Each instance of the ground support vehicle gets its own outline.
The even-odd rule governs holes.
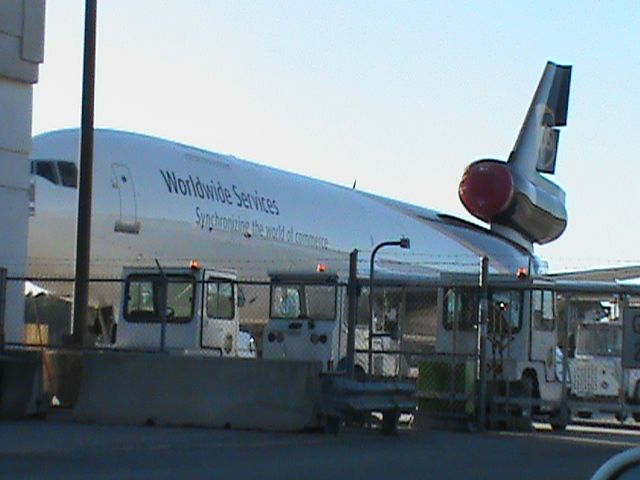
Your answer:
[[[382,428],[385,433],[394,430],[400,412],[413,411],[416,407],[413,399],[414,385],[397,381],[395,377],[379,377],[373,373],[384,374],[384,360],[378,362],[379,370],[369,372],[366,354],[354,355],[354,376],[347,375],[348,306],[347,285],[339,281],[338,275],[326,273],[272,273],[271,278],[269,319],[264,333],[263,358],[274,359],[315,360],[321,362],[323,375],[324,413],[327,417],[327,428],[335,432],[344,418],[366,421],[374,411],[383,413]],[[354,350],[368,343],[368,337],[358,333],[354,317]],[[393,368],[390,373],[397,376],[397,369]],[[378,353],[377,356],[392,355],[387,353]]]
[[[513,413],[529,417],[534,413],[544,413],[557,428],[564,428],[564,422],[560,420],[558,407],[563,397],[562,379],[558,377],[559,358],[557,350],[559,322],[557,321],[555,296],[551,284],[546,287],[527,278],[517,280],[515,276],[509,279],[499,275],[493,275],[488,278],[490,287],[487,292],[486,331],[482,339],[485,358],[485,376],[491,400],[520,404],[515,409],[497,408],[498,412],[505,414]],[[447,355],[477,355],[481,340],[478,324],[480,296],[480,289],[476,286],[464,286],[464,279],[449,278],[451,285],[438,288],[438,321],[436,343],[436,353]]]
[[[600,302],[593,300],[612,298],[627,299],[620,304],[619,318],[632,317],[625,335],[640,333],[640,313],[628,305],[628,299],[637,297],[639,290],[637,286],[608,282],[561,280],[545,277],[513,279],[493,275],[488,277],[486,294],[480,298],[480,287],[451,280],[451,286],[440,287],[438,295],[438,324],[436,352],[445,355],[477,355],[484,358],[485,369],[479,368],[487,383],[487,403],[513,406],[499,409],[497,414],[544,417],[557,429],[564,428],[574,412],[587,417],[595,411],[615,413],[622,421],[630,412],[639,419],[638,396],[640,388],[640,365],[622,367],[624,356],[622,326],[611,319],[597,321],[592,309],[601,310]],[[478,329],[479,312],[485,311],[486,319]],[[574,351],[576,328],[579,336],[578,349]],[[632,358],[640,358],[638,352],[630,350]],[[479,308],[483,298],[487,309]],[[636,345],[632,335],[628,343]]]
[[[610,317],[604,317],[598,320],[584,321],[577,326],[575,355],[569,361],[571,376],[570,393],[576,413],[580,418],[590,418],[597,413],[614,414],[618,420],[623,421],[630,412],[636,421],[640,421],[640,410],[635,411],[635,407],[640,401],[640,369],[622,369],[623,328],[619,316]]]
[[[263,357],[308,360],[318,360],[322,362],[324,372],[343,370],[347,351],[348,311],[347,284],[341,283],[337,274],[317,273],[304,274],[292,273],[273,273],[271,279],[269,319],[264,334]],[[397,308],[384,306],[384,302],[374,302],[372,366],[369,373],[368,356],[369,328],[368,311],[361,307],[367,303],[365,295],[360,295],[355,334],[355,377],[362,381],[366,376],[379,377],[393,377],[399,374],[400,365],[399,354],[400,343],[394,331],[398,329]],[[362,289],[367,295],[368,289]]]
[[[189,267],[125,267],[122,274],[123,288],[119,322],[115,346],[120,349],[181,351],[190,354],[205,354],[226,357],[238,356],[239,322],[237,307],[238,298],[234,273],[199,267],[195,264]]]

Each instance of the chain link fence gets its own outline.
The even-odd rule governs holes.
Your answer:
[[[358,279],[354,335],[354,377],[358,380],[395,380],[415,383],[419,417],[455,418],[502,428],[523,420],[541,420],[561,430],[571,421],[596,420],[626,422],[640,421],[640,368],[623,368],[624,311],[640,307],[640,290],[628,286],[533,279],[520,280],[489,277],[485,289],[480,287],[480,273],[465,276],[463,282],[445,278],[430,282],[392,282],[381,279],[376,285],[371,299],[368,279]],[[187,279],[178,275],[170,280],[164,294],[167,314],[164,323],[158,312],[157,274],[152,282],[125,285],[122,279],[99,279],[90,281],[90,298],[96,302],[90,311],[83,349],[159,351],[163,348],[204,352],[214,355],[319,360],[327,371],[348,371],[349,285],[331,275],[281,279],[277,283],[220,278]],[[25,291],[25,323],[22,338],[5,338],[7,347],[40,348],[45,352],[45,383],[62,404],[73,404],[74,393],[68,380],[78,378],[82,349],[73,349],[72,299],[73,283],[70,279],[38,278],[6,278],[7,284],[19,284]]]
[[[551,279],[509,278],[494,275],[488,278],[486,289],[466,279],[458,283],[452,281],[378,287],[376,291],[373,316],[374,339],[378,333],[390,343],[383,345],[374,343],[373,356],[383,357],[374,373],[415,381],[418,401],[418,417],[432,420],[455,419],[474,424],[476,428],[529,428],[532,421],[548,422],[555,430],[563,430],[569,422],[589,420],[608,423],[640,421],[640,368],[623,368],[624,311],[640,306],[637,287],[612,283],[567,282]],[[368,354],[365,347],[359,354]],[[390,368],[382,368],[386,361]]]
[[[634,304],[633,287],[614,284],[575,282],[543,282],[537,285],[518,284],[489,289],[488,341],[487,378],[490,423],[499,428],[517,425],[524,419],[549,422],[554,430],[563,430],[570,423],[587,419],[599,422],[630,422],[632,418],[640,420],[637,408],[640,370],[632,368],[623,368],[622,356],[624,311]]]

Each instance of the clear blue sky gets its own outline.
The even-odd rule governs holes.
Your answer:
[[[640,179],[640,2],[490,2],[304,1],[110,0],[99,2],[96,98],[96,126],[126,129],[164,137],[350,186],[356,178],[358,188],[470,218],[458,200],[457,187],[465,165],[481,157],[506,158],[512,146],[546,60],[574,65],[568,125],[561,134],[556,180],[566,190],[570,225],[561,239],[536,250],[557,269],[640,262],[637,192]],[[34,99],[33,133],[79,125],[84,0],[55,0],[47,2],[45,57]]]

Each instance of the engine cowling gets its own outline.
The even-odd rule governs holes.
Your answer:
[[[514,230],[530,241],[542,244],[547,243],[559,237],[566,228],[567,214],[564,203],[565,195],[562,189],[536,172],[535,175],[527,175],[510,163],[492,159],[483,159],[474,162],[466,168],[459,186],[459,198],[467,210],[476,217],[492,225],[501,225]]]
[[[466,168],[459,186],[459,197],[463,204],[471,214],[485,221],[489,222],[508,208],[513,198],[514,192],[514,184],[512,175],[505,163],[494,160],[481,160],[471,164]]]

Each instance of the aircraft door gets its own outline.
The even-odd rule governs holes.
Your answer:
[[[239,333],[239,324],[236,314],[236,287],[232,280],[208,276],[204,285],[204,296],[205,302],[203,310],[201,344],[203,349],[212,349],[220,352],[222,356],[237,356],[237,340]]]
[[[136,196],[135,185],[129,169],[126,165],[117,163],[112,163],[112,187],[118,190],[119,208],[119,216],[114,225],[114,231],[122,233],[138,234],[140,230],[140,224],[137,214],[137,200]]]
[[[531,360],[544,362],[545,368],[546,381],[553,381],[557,380],[555,366],[556,357],[561,358],[556,352],[557,344],[557,325],[556,318],[554,292],[549,290],[535,290],[531,292],[531,322],[530,326],[531,330],[531,341],[530,350]]]

